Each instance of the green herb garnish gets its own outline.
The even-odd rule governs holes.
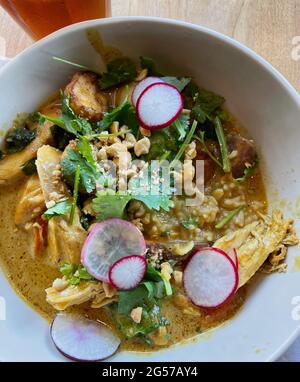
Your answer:
[[[91,163],[89,163],[83,155],[75,150],[71,149],[68,149],[66,154],[61,162],[61,168],[62,174],[64,179],[69,185],[74,187],[74,181],[77,168],[80,167],[80,172],[79,191],[82,192],[90,193],[94,191],[96,186],[96,182],[100,174]]]
[[[69,285],[77,285],[79,284],[81,280],[89,281],[95,279],[89,274],[84,266],[80,264],[78,265],[65,262],[62,262],[60,265],[59,270],[64,276],[68,277],[68,281]]]
[[[174,167],[175,161],[181,160],[180,159],[184,153],[187,146],[190,142],[192,138],[197,127],[197,121],[194,121],[185,139],[177,153],[174,158],[170,165],[170,167]]]
[[[173,123],[172,125],[175,127],[179,135],[178,140],[181,141],[185,138],[186,135],[190,125],[189,115],[183,114],[181,114]]]
[[[36,165],[35,163],[36,159],[34,158],[25,163],[22,167],[22,171],[28,176],[35,174],[37,171]]]
[[[67,198],[61,200],[52,207],[47,209],[47,210],[43,215],[43,216],[46,220],[50,220],[52,217],[62,215],[66,215],[69,211],[71,208],[71,203],[69,199]]]
[[[228,174],[231,170],[231,165],[229,157],[228,149],[226,140],[224,132],[221,121],[220,121],[219,117],[215,117],[214,121],[215,129],[217,136],[220,148],[222,159],[222,163],[223,171]]]
[[[196,219],[190,216],[186,219],[182,221],[181,222],[181,223],[185,229],[189,230],[193,227],[198,227],[198,223]]]
[[[203,148],[205,152],[219,167],[223,168],[223,166],[220,162],[211,152],[208,148],[205,141],[205,131],[199,131],[199,136],[194,136],[194,138],[198,140],[203,146]]]
[[[19,127],[11,130],[9,132],[6,137],[5,142],[5,147],[6,151],[10,154],[16,153],[21,151],[30,143],[35,139],[37,131],[36,129],[30,130],[24,127]]]
[[[225,100],[223,97],[216,94],[212,92],[202,89],[198,89],[197,93],[194,94],[194,105],[191,112],[191,117],[195,119],[200,123],[203,124],[207,119],[210,120],[213,118],[213,113],[222,106]],[[196,89],[193,89],[194,93]]]
[[[107,72],[102,74],[100,81],[100,86],[103,91],[110,88],[135,79],[137,75],[135,64],[128,58],[122,57],[123,58],[118,58],[112,61],[107,64]]]
[[[217,224],[215,226],[216,229],[221,229],[225,226],[241,211],[246,207],[246,205],[242,205],[232,211],[228,214]]]
[[[72,224],[74,219],[75,211],[77,205],[78,193],[80,177],[80,165],[78,165],[75,174],[74,185],[73,198],[70,215],[70,224]]]
[[[256,156],[255,160],[251,167],[246,167],[244,170],[244,174],[243,176],[239,178],[235,178],[234,180],[238,183],[240,184],[244,182],[250,177],[253,175],[258,165],[259,161],[258,156]]]

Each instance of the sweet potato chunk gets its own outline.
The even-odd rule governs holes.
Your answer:
[[[106,94],[100,90],[97,75],[91,72],[77,72],[72,78],[71,82],[66,86],[65,90],[65,94],[70,97],[70,105],[74,112],[78,115],[92,121],[98,121],[102,119],[103,114],[107,109],[107,103]]]

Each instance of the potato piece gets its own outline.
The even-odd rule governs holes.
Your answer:
[[[92,121],[97,121],[101,120],[104,112],[107,111],[107,99],[108,95],[101,91],[99,86],[98,81],[97,75],[91,72],[77,72],[72,78],[71,82],[66,86],[65,90],[65,94],[70,97],[70,105],[73,110],[76,114]]]

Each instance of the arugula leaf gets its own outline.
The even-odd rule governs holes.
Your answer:
[[[216,229],[221,229],[226,225],[242,210],[246,207],[246,205],[242,205],[232,211],[228,214],[217,224],[215,226]]]
[[[6,151],[10,154],[15,153],[22,151],[25,147],[35,139],[37,131],[36,129],[32,130],[30,130],[24,127],[17,127],[19,128],[14,128],[10,130],[6,137],[5,142],[5,147]]]
[[[190,216],[186,219],[182,221],[181,220],[181,225],[182,223],[183,227],[190,231],[191,227],[198,227],[198,223],[196,219]]]
[[[43,216],[46,220],[50,220],[52,217],[60,215],[66,215],[69,211],[71,208],[71,203],[69,199],[65,198],[57,203],[52,207],[48,209],[47,210],[43,215]]]
[[[100,82],[100,86],[103,91],[110,88],[135,79],[137,75],[135,64],[128,58],[124,57],[122,58],[118,58],[108,63],[107,68],[107,72],[103,73]]]
[[[164,75],[158,71],[157,71],[155,62],[152,58],[144,56],[140,56],[140,64],[142,68],[143,69],[147,69],[148,71],[148,75],[151,76],[156,76],[160,77]]]
[[[198,122],[203,124],[207,119],[211,120],[213,112],[214,112],[221,107],[225,100],[223,97],[207,90],[201,89],[194,97],[195,104],[192,110],[191,114],[192,118],[196,119]]]
[[[161,77],[165,82],[174,86],[178,89],[179,92],[182,92],[186,86],[190,83],[191,79],[192,78],[183,77],[165,76],[166,77]]]
[[[190,120],[189,119],[189,115],[185,114],[181,114],[173,123],[173,125],[176,129],[179,135],[179,136],[178,140],[181,141],[184,139],[187,133],[187,131],[189,127]]]
[[[137,132],[139,125],[136,115],[134,107],[131,105],[127,98],[122,102],[122,104],[117,107],[110,112],[104,114],[104,116],[101,122],[100,123],[102,129],[105,130],[109,128],[114,121],[119,121],[120,125],[124,125],[128,126],[135,134]]]
[[[22,171],[28,176],[35,174],[37,171],[36,165],[35,163],[36,159],[34,158],[30,160],[29,160],[25,163],[24,163],[22,167]]]
[[[244,175],[242,177],[234,179],[236,182],[240,184],[246,181],[246,179],[247,179],[253,175],[258,165],[259,161],[258,156],[256,156],[255,160],[252,165],[253,166],[245,168],[244,173]]]
[[[74,186],[74,181],[77,167],[80,166],[80,172],[79,191],[89,193],[93,192],[96,186],[96,181],[99,176],[93,165],[92,165],[78,152],[72,149],[68,149],[66,155],[61,162],[61,169],[64,180],[71,186]]]

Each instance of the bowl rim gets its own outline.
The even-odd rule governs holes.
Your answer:
[[[274,80],[278,82],[295,104],[300,108],[300,95],[287,79],[265,59],[257,53],[240,42],[222,33],[201,25],[194,24],[190,22],[174,19],[160,17],[146,16],[121,16],[89,20],[73,24],[60,29],[41,39],[35,42],[7,62],[4,66],[0,68],[0,78],[5,75],[6,71],[13,70],[14,65],[31,54],[31,52],[42,48],[51,41],[58,39],[67,34],[71,34],[86,28],[101,25],[112,25],[126,23],[130,22],[133,23],[167,24],[176,27],[202,33],[228,45],[244,54],[246,57],[262,67]],[[298,326],[274,352],[264,358],[266,362],[271,362],[277,360],[288,348],[296,339],[300,334],[300,321]]]

